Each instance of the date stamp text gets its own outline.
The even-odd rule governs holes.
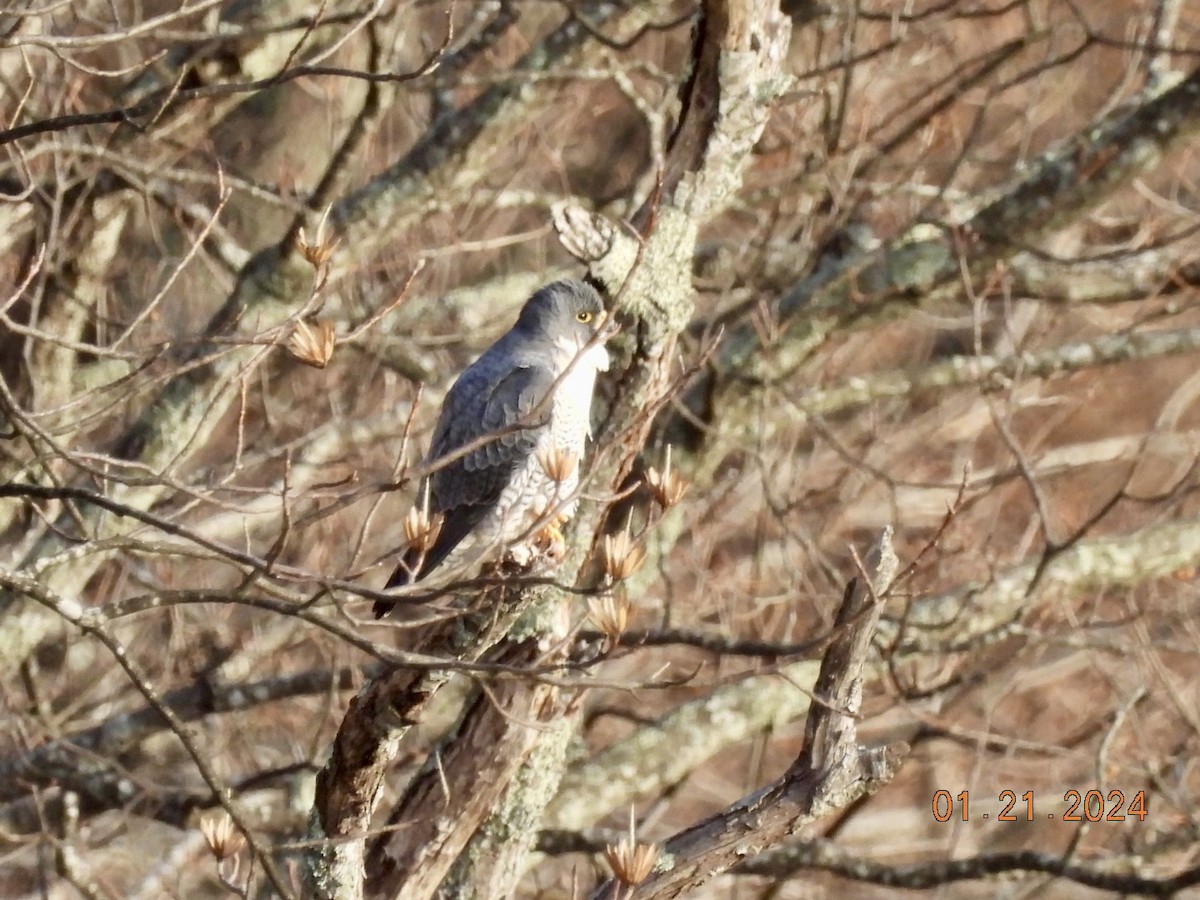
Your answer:
[[[961,790],[956,795],[947,790],[935,791],[932,798],[932,816],[938,822],[985,820],[1008,822],[1023,821],[1033,822],[1037,819],[1061,820],[1067,822],[1121,822],[1131,818],[1143,822],[1148,814],[1145,790],[1139,790],[1130,797],[1120,790],[1111,790],[1106,793],[1095,789],[1084,791],[1071,789],[1065,792],[1061,801],[1047,797],[1038,796],[1035,803],[1035,791],[1029,790],[1019,794],[1014,790],[1008,789],[1000,792],[997,798],[998,809],[989,808],[985,812],[978,803],[973,807],[969,790]]]

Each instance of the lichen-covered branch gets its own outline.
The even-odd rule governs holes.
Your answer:
[[[370,827],[384,784],[384,780],[402,739],[427,716],[433,702],[452,676],[451,670],[420,670],[397,668],[370,681],[351,702],[332,745],[330,757],[317,778],[317,791],[310,826],[314,847],[305,857],[308,883],[315,896],[333,898],[363,897]],[[491,648],[502,642],[512,625],[534,601],[536,592],[500,587],[479,597],[480,608],[472,614],[428,626],[416,637],[417,647],[450,660],[474,661],[483,658]]]
[[[372,843],[366,862],[368,896],[430,898],[441,888],[459,897],[505,897],[521,872],[515,864],[503,865],[506,855],[520,859],[534,838],[536,822],[518,824],[531,791],[547,797],[553,792],[560,769],[556,759],[532,761],[532,754],[544,755],[548,736],[557,735],[557,744],[565,744],[564,697],[556,685],[520,678],[482,684],[457,725],[428,759],[422,771],[407,785],[404,794],[389,816],[385,832]],[[510,638],[496,646],[487,659],[516,667],[552,664],[563,652],[567,614],[562,598],[547,595],[536,601]],[[556,648],[548,657],[544,647]]]
[[[938,228],[920,224],[899,239],[870,252],[849,256],[822,268],[793,287],[779,302],[777,316],[785,328],[785,339],[767,361],[753,358],[761,345],[752,328],[746,326],[730,334],[719,357],[721,369],[746,371],[765,364],[788,369],[802,362],[834,331],[881,320],[903,307],[941,307],[947,295],[959,296],[963,262],[976,279],[986,275],[995,263],[1037,244],[1047,235],[1082,216],[1142,172],[1147,171],[1200,127],[1200,68],[1182,82],[1130,111],[1120,109],[1103,121],[1084,130],[1042,158],[992,200],[961,222]]]

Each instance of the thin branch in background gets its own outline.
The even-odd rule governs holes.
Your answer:
[[[294,66],[269,77],[248,82],[212,85],[193,88],[172,88],[130,105],[101,112],[66,115],[32,122],[0,131],[0,146],[42,134],[63,131],[88,125],[116,124],[125,123],[136,125],[140,119],[149,115],[153,121],[159,119],[168,111],[195,100],[216,98],[237,94],[256,93],[304,77],[326,77],[347,78],[375,83],[403,83],[420,79],[435,69],[454,34],[449,27],[445,41],[421,66],[407,73],[378,73],[335,66],[303,65]]]
[[[849,880],[909,890],[927,890],[953,883],[1026,873],[1046,874],[1095,889],[1120,894],[1169,897],[1200,883],[1200,867],[1186,869],[1171,877],[1153,878],[1122,872],[1107,871],[1097,866],[1071,862],[1052,854],[1027,850],[979,855],[956,860],[943,860],[899,866],[886,865],[848,854],[824,843],[807,843],[769,853],[739,865],[737,872],[774,878],[793,877],[805,871],[825,871]]]

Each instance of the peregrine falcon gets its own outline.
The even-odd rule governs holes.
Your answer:
[[[410,584],[428,576],[436,568],[460,574],[499,548],[526,562],[535,553],[533,541],[549,535],[561,542],[557,527],[575,511],[580,459],[590,430],[590,409],[597,372],[608,369],[609,357],[603,343],[612,333],[600,295],[589,284],[569,279],[543,286],[525,303],[514,326],[462,373],[447,393],[435,428],[427,461],[437,467],[422,486],[418,505],[441,527],[431,539],[411,545],[387,583],[387,588]],[[376,601],[373,613],[381,618],[392,606],[385,601]]]

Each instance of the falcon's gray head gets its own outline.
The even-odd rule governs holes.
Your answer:
[[[584,281],[569,279],[552,283],[538,290],[524,305],[514,329],[530,339],[551,341],[565,362],[573,359],[592,341],[597,332],[608,327],[607,315],[600,294]],[[604,372],[608,367],[608,355],[601,338],[591,346],[577,364]]]

